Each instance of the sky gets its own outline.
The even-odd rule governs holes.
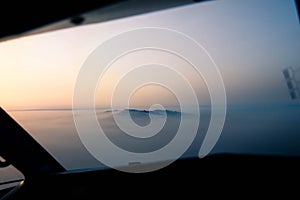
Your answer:
[[[96,24],[88,25],[20,38],[0,43],[0,106],[6,109],[57,108],[70,108],[72,104],[73,91],[77,76],[83,64],[94,49],[115,35],[138,28],[155,27],[171,29],[184,34],[192,38],[204,47],[218,67],[224,82],[228,104],[285,103],[299,103],[299,101],[291,101],[282,73],[283,68],[290,67],[300,68],[300,27],[293,0],[225,0],[200,3],[132,17]],[[191,66],[183,61],[167,53],[148,50],[144,50],[124,56],[114,63],[110,71],[103,79],[102,90],[97,90],[95,96],[97,106],[108,107],[112,98],[112,87],[121,77],[119,72],[129,66],[152,62],[163,62],[170,67],[181,69],[192,86],[199,100],[199,104],[209,104],[209,94],[202,77],[195,74]],[[167,88],[157,85],[148,85],[139,88],[135,91],[130,91],[132,95],[129,100],[121,97],[117,103],[121,106],[128,101],[130,105],[137,107],[146,107],[156,102],[166,105],[173,105],[178,103],[173,93]],[[127,80],[141,80],[148,76],[166,75],[170,80],[176,80],[176,74],[165,72],[165,68],[160,70],[154,70],[152,74],[146,70],[134,71]],[[126,80],[122,84],[122,91],[126,91]],[[176,86],[179,90],[182,86],[179,80]],[[186,95],[183,90],[180,95]]]

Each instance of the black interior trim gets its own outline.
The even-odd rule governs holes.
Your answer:
[[[30,176],[37,175],[43,173],[55,173],[65,171],[65,170],[42,146],[25,130],[11,117],[0,107],[0,155],[9,163],[10,163],[23,173]]]

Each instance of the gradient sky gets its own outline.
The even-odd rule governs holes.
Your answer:
[[[97,24],[73,28],[8,41],[0,43],[0,106],[7,109],[46,108],[71,107],[74,82],[83,63],[90,53],[100,44],[118,33],[142,27],[157,27],[173,29],[189,36],[205,47],[212,57],[219,68],[224,81],[229,104],[274,103],[300,103],[290,100],[282,74],[282,70],[287,67],[300,67],[300,27],[293,0],[243,0],[226,0],[201,3],[163,11]],[[161,104],[176,103],[170,91],[162,88],[153,90],[153,87],[145,87],[136,92],[131,101],[136,106],[140,106],[152,104],[157,96],[162,100]],[[205,86],[201,78],[195,76],[192,70],[187,65],[186,74],[196,91],[201,103],[207,103],[209,99]],[[124,57],[123,61],[116,64],[122,66],[129,62],[136,60],[143,63],[143,58],[153,54],[153,52],[141,52],[129,58]],[[100,95],[99,106],[107,106],[110,99],[109,90],[111,83],[107,83],[107,93]],[[118,69],[111,72],[109,80],[117,79]],[[171,57],[159,55],[174,66],[180,62],[173,63]],[[143,78],[144,74],[140,73],[135,78]],[[181,67],[186,65],[182,63]]]

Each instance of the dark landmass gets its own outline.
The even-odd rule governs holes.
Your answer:
[[[137,113],[153,114],[158,115],[162,115],[166,114],[171,115],[180,115],[181,113],[181,112],[170,110],[158,110],[160,109],[154,110],[147,110],[131,109],[125,109],[121,112]]]

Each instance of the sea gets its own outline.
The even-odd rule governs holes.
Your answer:
[[[78,122],[88,121],[93,115],[106,138],[114,145],[126,152],[147,156],[149,152],[155,152],[172,145],[180,126],[183,121],[195,123],[195,119],[197,119],[197,129],[195,135],[190,142],[184,142],[184,134],[190,137],[190,132],[196,130],[190,126],[185,126],[181,134],[183,148],[179,141],[173,149],[184,149],[179,159],[186,157],[198,157],[200,148],[207,134],[208,128],[212,122],[210,106],[199,106],[200,118],[196,118],[193,111],[186,113],[179,110],[168,109],[164,110],[149,110],[128,108],[122,109],[96,108],[92,112],[87,109],[74,111],[68,108],[58,109],[42,109],[10,110],[6,111],[67,170],[99,169],[109,167],[92,153],[102,150],[99,154],[103,154],[115,156],[108,145],[108,149],[98,148],[91,149],[88,143],[94,141],[86,141],[90,134],[92,138],[97,136],[97,130],[86,128],[86,132],[79,130]],[[295,105],[228,105],[227,108],[224,126],[216,143],[208,155],[224,153],[259,155],[290,156],[300,156],[300,105]],[[14,166],[10,166],[0,169],[0,183],[25,178]],[[137,130],[145,130],[129,133],[131,127],[126,125],[130,123],[136,125]],[[143,162],[141,158],[132,162]],[[155,124],[162,127],[156,128]]]

